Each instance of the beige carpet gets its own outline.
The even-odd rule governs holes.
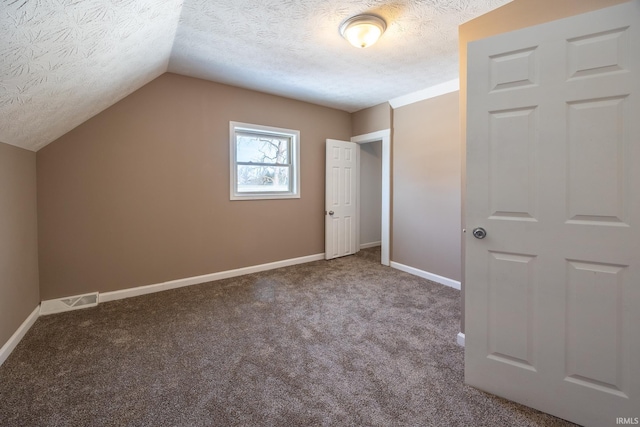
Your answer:
[[[561,426],[569,423],[463,385],[463,350],[455,342],[459,326],[459,291],[379,265],[378,247],[353,256],[331,261],[322,261],[118,301],[85,310],[41,317],[0,369],[0,426],[467,426]]]

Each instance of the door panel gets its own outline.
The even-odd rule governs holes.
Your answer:
[[[469,44],[466,226],[486,228],[487,237],[480,240],[466,233],[466,320],[465,379],[468,384],[587,426],[615,426],[617,417],[640,417],[640,195],[640,102],[640,2],[633,2],[475,42]]]
[[[527,220],[535,222],[537,201],[537,182],[536,178],[537,162],[536,156],[537,144],[536,130],[538,126],[537,108],[518,108],[516,109],[499,111],[490,113],[490,178],[491,182],[490,195],[491,210],[493,219]],[[505,147],[499,143],[505,139],[513,142]]]
[[[357,178],[358,174],[357,161],[360,149],[356,143],[328,139],[326,143],[326,188],[325,221],[325,259],[331,259],[356,253],[356,233],[358,224],[357,213]]]
[[[567,316],[567,341],[566,345],[567,363],[567,380],[589,387],[593,387],[628,398],[623,383],[624,364],[629,362],[625,360],[622,339],[622,326],[623,318],[622,299],[626,266],[612,265],[567,260],[567,302],[566,306]],[[606,351],[593,352],[593,349],[602,349]],[[583,356],[590,353],[589,358]]]
[[[568,160],[567,164],[568,178],[567,200],[568,208],[568,220],[573,222],[577,221],[581,224],[589,223],[595,225],[624,225],[626,214],[625,200],[629,200],[628,187],[628,174],[629,168],[625,154],[629,151],[628,142],[624,137],[624,124],[629,122],[627,96],[621,96],[570,102],[568,106]]]
[[[489,270],[489,305],[490,309],[489,344],[489,357],[507,363],[515,364],[526,369],[535,370],[533,350],[533,309],[532,305],[535,287],[535,278],[536,258],[528,255],[496,252],[489,252],[490,265]]]

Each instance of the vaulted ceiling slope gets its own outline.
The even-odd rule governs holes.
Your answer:
[[[3,0],[0,6],[0,141],[36,151],[167,71],[289,97],[352,112],[456,78],[458,74],[457,26],[510,0]],[[372,48],[354,49],[338,33],[339,23],[352,16],[363,12],[375,13],[386,19],[388,28],[382,39]]]

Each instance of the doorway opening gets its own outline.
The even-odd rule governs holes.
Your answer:
[[[360,151],[357,182],[357,192],[359,196],[359,201],[357,205],[357,214],[359,225],[357,229],[357,244],[359,248],[366,248],[381,245],[381,264],[389,266],[390,260],[390,129],[384,130],[356,136],[351,138],[351,142],[360,144]],[[379,230],[374,229],[379,226]]]

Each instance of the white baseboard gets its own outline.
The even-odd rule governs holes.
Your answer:
[[[34,310],[21,325],[16,331],[9,339],[0,349],[0,366],[3,364],[12,352],[28,331],[33,325],[39,316],[40,307],[38,305]]]
[[[62,309],[58,302],[63,299],[43,301],[44,309],[39,304],[5,344],[0,349],[0,366],[4,363],[11,353],[41,314],[50,314],[94,306],[99,302],[105,302],[132,297],[213,281],[300,264],[321,260],[325,259],[325,253],[307,256],[242,268],[155,284],[98,294],[96,303],[79,306],[73,306]],[[460,290],[460,282],[427,272],[395,262],[391,262],[390,266],[397,269]],[[458,344],[464,346],[464,333],[459,333],[457,339]],[[361,248],[378,246],[381,242],[374,242],[360,246]],[[71,299],[96,295],[93,293],[64,298]]]
[[[441,276],[398,263],[392,261],[390,264],[391,267],[432,281],[455,289],[460,290],[461,288],[461,282]]]
[[[381,241],[379,241],[375,242],[365,243],[360,245],[360,249],[364,249],[381,246]]]
[[[99,303],[132,297],[213,281],[264,271],[326,259],[324,254],[312,255],[253,266],[193,277],[133,288],[103,293],[92,293],[67,297],[53,300],[42,301],[5,344],[0,349],[0,366],[2,365],[40,315],[44,315],[58,313],[96,306]]]
[[[291,259],[253,266],[198,276],[132,288],[109,292],[99,293],[99,302],[105,302],[148,294],[183,287],[254,273],[264,271],[325,259],[325,254],[317,254],[308,256]]]

